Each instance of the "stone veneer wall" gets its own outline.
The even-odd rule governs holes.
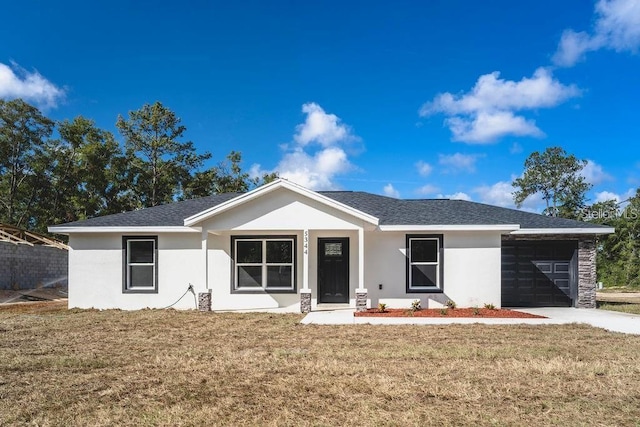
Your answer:
[[[596,256],[595,235],[589,235],[553,234],[555,235],[507,235],[503,236],[503,241],[526,240],[537,240],[535,241],[547,240],[551,241],[556,240],[570,240],[578,242],[578,269],[577,300],[574,305],[579,308],[596,308]]]
[[[39,245],[30,246],[25,244],[15,244],[7,242],[0,242],[0,289],[5,290],[35,289],[43,286],[68,287],[68,250]]]
[[[578,300],[576,306],[582,308],[596,308],[596,252],[595,237],[580,239],[578,243]]]

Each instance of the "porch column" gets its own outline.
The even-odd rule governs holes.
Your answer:
[[[368,295],[367,290],[364,286],[364,228],[362,227],[358,229],[358,287],[356,290],[356,311],[365,311],[367,307],[367,303]]]
[[[311,290],[309,287],[309,230],[305,229],[303,232],[303,257],[302,264],[303,276],[303,280],[302,287],[300,291],[300,309],[302,313],[307,313],[311,311]]]
[[[208,231],[203,229],[201,237],[202,259],[204,260],[203,273],[202,271],[204,288],[203,291],[198,293],[198,305],[197,309],[200,311],[210,311],[212,303],[212,297],[211,290],[208,283],[208,271],[209,267],[208,262]]]

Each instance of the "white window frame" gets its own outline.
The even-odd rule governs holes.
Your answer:
[[[158,279],[157,275],[158,265],[158,252],[157,247],[158,245],[156,236],[123,236],[124,244],[124,271],[123,292],[128,293],[158,293]],[[131,262],[130,258],[131,252],[131,242],[141,242],[141,241],[153,243],[153,262],[147,263]],[[131,286],[130,266],[152,266],[152,286]]]
[[[265,292],[296,292],[296,270],[295,266],[296,256],[296,239],[292,236],[257,236],[253,237],[233,236],[233,251],[234,267],[233,292]],[[291,242],[292,254],[290,263],[267,263],[267,243],[271,241],[287,241]],[[258,241],[262,243],[262,258],[260,263],[243,263],[237,262],[237,254],[238,242],[246,242],[248,241]],[[238,287],[239,272],[239,268],[244,266],[261,267],[262,277],[261,287]],[[268,267],[281,267],[279,266],[291,267],[291,286],[283,287],[278,287],[268,286]]]
[[[408,291],[421,291],[440,290],[442,289],[441,282],[441,267],[440,263],[441,261],[440,257],[441,249],[440,245],[441,237],[428,237],[409,237],[408,240],[409,244],[407,249],[408,265],[409,265],[408,272]],[[430,240],[436,241],[436,262],[415,262],[411,259],[412,251],[412,245],[413,241],[425,241]],[[412,279],[412,265],[436,265],[436,286],[414,286]]]

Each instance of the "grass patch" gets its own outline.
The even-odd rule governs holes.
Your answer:
[[[632,303],[616,303],[612,304],[608,303],[603,303],[598,305],[599,309],[629,313],[634,314],[640,314],[640,304]]]
[[[599,293],[640,293],[640,287],[618,286],[613,286],[609,287],[605,287],[601,289],[597,289],[598,294]]]
[[[29,310],[23,307],[0,309],[0,425],[360,425],[467,425],[471,424],[522,425],[634,425],[640,416],[640,337],[576,325],[540,326],[516,325],[384,326],[362,325],[340,326],[299,325],[300,315],[180,312],[172,310],[144,310],[135,312],[50,309]]]

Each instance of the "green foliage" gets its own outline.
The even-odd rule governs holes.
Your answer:
[[[444,307],[440,309],[440,314],[444,316],[448,315],[448,308]]]
[[[573,155],[567,154],[565,150],[560,147],[549,147],[543,152],[533,152],[526,160],[524,165],[525,169],[523,176],[515,179],[512,184],[517,189],[514,193],[514,201],[519,208],[526,198],[537,193],[541,194],[546,203],[545,213],[548,215],[576,219],[578,218],[580,209],[585,206],[586,193],[591,187],[580,173],[588,161],[578,159]]]
[[[246,192],[256,187],[272,181],[278,178],[277,173],[264,174],[260,177],[252,177],[247,173],[242,171],[241,165],[242,157],[240,152],[231,151],[224,161],[220,162],[217,166],[201,172],[196,172],[190,180],[185,184],[184,193],[182,197],[186,199],[206,196],[211,194],[215,194],[235,192]]]
[[[50,173],[49,166],[44,159],[44,141],[51,135],[54,125],[53,121],[43,116],[38,109],[26,103],[20,99],[9,101],[0,100],[0,221],[22,227],[32,227],[30,214],[41,195]]]
[[[485,305],[484,303],[484,308],[490,310],[495,310],[496,308],[494,304],[490,303],[486,303]]]
[[[44,158],[49,166],[49,178],[44,186],[47,196],[38,203],[34,212],[35,229],[45,230],[47,225],[78,220],[118,212],[133,208],[128,196],[128,184],[124,178],[126,174],[127,160],[118,144],[111,133],[97,128],[94,122],[78,115],[73,121],[66,120],[57,124],[60,138],[47,141],[44,145]]]
[[[621,286],[640,287],[640,189],[628,200],[628,204],[620,204],[613,200],[597,203],[582,212],[586,220],[615,228],[615,234],[598,236],[597,245],[597,267],[598,281],[602,281],[606,287]]]
[[[420,300],[416,300],[412,301],[410,310],[413,311],[417,311],[421,310],[421,304]]]
[[[119,144],[110,132],[98,128],[93,121],[81,116],[56,123],[46,117],[36,108],[19,99],[11,101],[0,100],[0,222],[46,233],[47,226],[155,205],[189,197],[207,196],[213,193],[248,190],[278,178],[276,173],[253,177],[241,170],[241,153],[233,151],[217,166],[205,171],[200,170],[203,162],[211,157],[210,153],[198,154],[192,142],[182,142],[186,129],[175,114],[158,102],[129,113],[128,118],[118,117],[117,126],[124,138],[124,145]]]
[[[476,316],[480,314],[480,309],[476,306],[475,305],[472,309],[472,313],[475,317]]]
[[[454,309],[458,306],[457,305],[453,300],[447,300],[447,302],[445,304],[448,308],[453,309]]]
[[[378,312],[382,313],[386,312],[387,306],[387,304],[383,303],[379,303],[378,306]]]
[[[119,116],[116,125],[124,138],[127,157],[130,164],[128,172],[136,207],[149,207],[172,202],[176,196],[180,195],[183,187],[190,181],[192,173],[202,166],[204,161],[211,157],[211,153],[198,154],[192,142],[180,142],[186,130],[174,112],[164,106],[159,101],[152,104],[145,104],[138,110],[129,112],[127,120]]]

